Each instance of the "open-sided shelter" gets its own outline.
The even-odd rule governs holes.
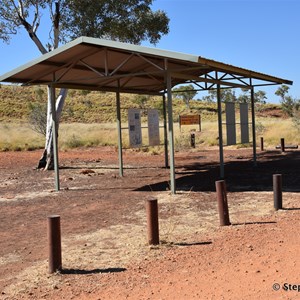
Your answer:
[[[261,86],[283,84],[292,84],[292,81],[249,70],[197,56],[107,40],[85,37],[81,37],[20,67],[0,76],[0,82],[20,83],[26,85],[48,85],[52,91],[52,111],[55,112],[55,88],[81,89],[88,90],[108,91],[116,93],[117,111],[117,121],[119,136],[119,155],[120,175],[123,175],[120,105],[120,93],[131,93],[167,96],[168,127],[167,125],[170,167],[170,179],[172,193],[176,192],[172,105],[172,88],[178,84],[191,83],[195,84],[198,90],[204,90],[217,89],[218,101],[219,144],[220,152],[221,178],[224,174],[221,105],[220,88],[246,88],[251,90],[252,114],[253,158],[255,164],[256,158],[254,99],[254,87]],[[56,189],[59,190],[59,176],[57,142],[54,134],[54,157]],[[55,113],[53,113],[53,132],[56,132],[57,125]]]

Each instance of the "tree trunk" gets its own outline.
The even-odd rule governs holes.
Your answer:
[[[45,147],[44,151],[39,161],[37,168],[39,169],[43,168],[45,170],[53,170],[54,168],[53,144],[53,135],[52,124],[53,126],[51,107],[50,88],[48,88],[47,122],[46,136]],[[56,100],[56,109],[57,127],[57,131],[58,131],[59,123],[66,96],[67,96],[67,89],[61,89],[59,95]],[[58,136],[58,132],[56,133]]]
[[[11,1],[14,6],[19,20],[29,35],[30,38],[35,44],[41,53],[44,54],[48,52],[47,50],[38,37],[36,33],[38,28],[41,15],[39,11],[40,7],[44,8],[43,5],[45,4],[39,4],[38,2],[32,1],[31,6],[32,4],[35,15],[31,25],[26,19],[27,17],[27,13],[24,9],[24,5],[26,1],[22,1],[20,0],[16,2]],[[43,168],[46,170],[54,168],[53,159],[53,142],[52,121],[50,89],[48,86],[47,126],[46,133],[46,137],[45,148],[42,156],[38,164],[37,168]],[[54,1],[54,11],[52,10],[52,6],[53,2],[51,0],[48,4],[50,9],[51,19],[53,27],[53,49],[57,48],[59,44],[59,36],[60,30],[59,26],[60,18],[60,1]],[[56,107],[57,129],[58,126],[62,110],[67,93],[67,89],[61,89],[60,93],[56,101]]]

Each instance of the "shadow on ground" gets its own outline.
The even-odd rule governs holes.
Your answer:
[[[94,269],[90,270],[74,269],[62,269],[60,273],[63,274],[73,274],[86,275],[91,274],[108,273],[117,273],[126,271],[126,268],[109,268],[105,269]]]
[[[300,192],[300,151],[293,151],[282,153],[279,151],[266,151],[261,153],[257,157],[257,166],[255,166],[251,158],[240,156],[228,162],[225,161],[225,178],[228,191],[232,192],[251,191],[273,191],[273,174],[282,174],[282,190],[289,192]],[[201,163],[201,159],[199,162],[195,162],[176,165],[176,186],[177,190],[186,191],[215,191],[215,181],[220,180],[220,169],[218,163]],[[138,188],[137,191],[165,191],[169,189],[170,185],[168,181],[163,181]]]

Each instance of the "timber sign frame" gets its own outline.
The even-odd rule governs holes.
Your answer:
[[[201,115],[197,114],[198,115],[179,115],[179,127],[181,132],[181,126],[184,125],[199,125],[199,131],[201,131]]]
[[[205,90],[217,89],[218,109],[218,118],[219,136],[222,137],[221,93],[220,88],[245,88],[251,90],[251,106],[254,107],[254,88],[260,86],[284,84],[292,85],[292,81],[204,58],[200,56],[180,53],[107,40],[85,37],[80,37],[20,67],[0,76],[0,82],[21,83],[25,85],[47,85],[51,87],[51,94],[52,110],[55,110],[55,88],[62,88],[107,91],[116,92],[117,113],[117,122],[119,137],[119,159],[120,175],[123,176],[122,144],[120,110],[120,93],[126,93],[156,95],[161,95],[164,103],[167,98],[166,108],[168,124],[167,128],[168,136],[168,151],[170,163],[170,180],[172,193],[176,193],[173,122],[172,88],[179,84],[193,84],[198,91]],[[54,137],[54,161],[56,190],[60,190],[59,179],[58,153],[56,137]],[[254,110],[252,108],[253,156],[254,163],[256,163],[255,120]],[[223,142],[221,137],[219,141],[220,159],[220,177],[224,177]],[[56,132],[57,124],[56,117],[53,113],[53,132]]]

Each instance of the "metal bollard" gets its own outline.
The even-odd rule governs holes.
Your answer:
[[[158,208],[157,199],[148,199],[150,200],[146,200],[146,207],[148,236],[148,241],[149,245],[158,245],[159,243],[159,232],[158,213]]]
[[[283,209],[282,208],[282,174],[274,174],[273,177],[273,186],[274,202],[274,206],[275,210]]]
[[[195,148],[195,133],[191,133],[191,147],[194,148]]]
[[[230,223],[228,206],[227,198],[227,194],[225,180],[215,181],[217,196],[218,208],[220,220],[220,226],[226,226],[232,224]]]
[[[281,138],[281,151],[284,152],[285,152],[285,143],[284,138]]]
[[[261,142],[260,145],[260,150],[263,151],[264,151],[264,141],[263,137],[261,137],[260,142]]]
[[[58,215],[50,215],[52,216],[48,216],[48,235],[49,257],[49,273],[54,273],[61,270],[62,269],[62,265],[61,244],[61,239],[60,220],[60,216]]]

